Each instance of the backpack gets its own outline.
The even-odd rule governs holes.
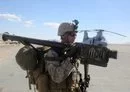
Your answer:
[[[17,53],[15,57],[17,64],[22,68],[20,69],[27,70],[33,70],[39,65],[41,65],[38,63],[42,63],[42,60],[44,60],[44,55],[49,49],[46,48],[45,50],[45,46],[43,47],[36,48],[32,46],[25,46],[21,48]]]
[[[45,46],[36,48],[31,45],[29,46],[25,46],[20,49],[17,53],[15,57],[16,59],[17,64],[21,67],[21,69],[25,70],[27,73],[26,79],[27,78],[28,78],[29,86],[30,91],[31,89],[31,84],[34,85],[36,85],[37,90],[38,88],[38,84],[36,82],[39,75],[40,74],[42,73],[43,75],[45,74],[46,76],[45,67],[45,59],[54,59],[56,58],[52,58],[48,57],[50,58],[45,58],[45,53],[49,52],[47,51],[51,49],[52,49],[58,53],[60,56],[61,54],[61,53],[59,49],[60,48],[52,48]]]

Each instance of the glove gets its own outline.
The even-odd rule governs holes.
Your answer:
[[[65,57],[73,57],[77,56],[77,47],[76,46],[72,46],[67,50],[65,55],[67,56]]]

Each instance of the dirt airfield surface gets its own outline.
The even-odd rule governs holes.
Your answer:
[[[130,92],[130,45],[109,45],[108,48],[119,51],[118,52],[118,58],[117,60],[111,59],[110,58],[107,68],[90,65],[89,66],[89,73],[91,77],[89,89],[88,87],[88,92]],[[33,89],[34,89],[32,85],[32,90],[29,90],[28,81],[25,77],[26,76],[26,72],[21,69],[17,64],[15,60],[15,56],[17,52],[22,46],[23,45],[18,45],[14,44],[10,45],[1,45],[0,43],[0,92],[34,92]],[[82,72],[84,70],[82,65],[81,65],[79,70]]]

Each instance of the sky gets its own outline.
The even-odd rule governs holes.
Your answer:
[[[130,0],[0,0],[0,33],[8,32],[11,34],[28,37],[41,39],[48,40],[59,40],[60,38],[57,34],[58,27],[60,23],[65,22],[72,22],[72,20],[77,19],[79,22],[79,26],[78,30],[85,30],[102,29],[122,34],[128,37],[124,37],[106,32],[103,33],[108,43],[130,43],[130,30],[129,32],[130,26]],[[76,41],[78,42],[82,42],[83,37],[83,33],[78,33],[77,36]],[[89,32],[89,37],[93,37],[97,34],[94,32]]]

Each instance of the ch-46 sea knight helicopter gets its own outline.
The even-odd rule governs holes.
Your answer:
[[[107,32],[115,34],[121,36],[126,37],[126,36],[118,33],[105,30],[101,29],[97,29],[93,30],[79,30],[78,29],[79,33],[84,32],[83,41],[81,41],[85,44],[94,45],[98,46],[107,47],[108,44],[107,43],[106,39],[103,35],[103,32]],[[88,32],[93,32],[91,31],[97,32],[97,35],[93,37],[89,37],[88,34]],[[77,28],[79,23],[78,20],[73,20],[73,23],[77,26],[75,26],[77,30]]]
[[[115,34],[121,36],[126,37],[126,36],[121,34],[109,31],[108,31],[101,29],[97,29],[93,30],[83,30],[79,31],[79,33],[84,32],[83,41],[83,43],[91,45],[101,46],[106,47],[107,46],[107,42],[105,36],[104,38],[103,32],[107,32]],[[88,36],[88,32],[92,32],[93,31],[97,32],[96,36],[92,37],[90,37]]]

